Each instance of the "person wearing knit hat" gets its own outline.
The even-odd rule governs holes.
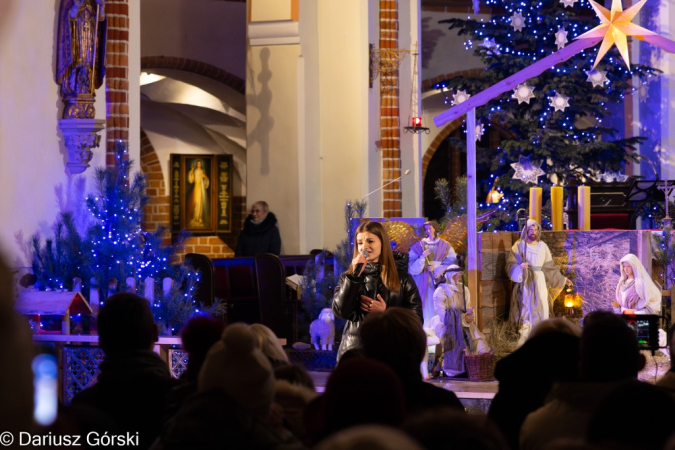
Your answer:
[[[548,319],[550,306],[565,285],[571,286],[572,282],[561,274],[560,269],[554,265],[548,245],[540,240],[541,234],[541,227],[535,220],[529,219],[519,238],[512,247],[507,262],[507,272],[511,280],[515,283],[511,299],[510,314],[510,320],[517,324],[519,331],[518,347],[524,343],[533,327],[542,321]]]
[[[198,391],[203,392],[215,389],[219,389],[225,392],[245,409],[257,415],[266,416],[269,412],[274,396],[274,386],[275,382],[272,365],[267,357],[258,346],[256,334],[245,324],[237,323],[227,327],[220,341],[213,345],[207,356],[198,378]]]
[[[227,326],[221,339],[212,346],[198,376],[197,392],[186,400],[185,404],[163,430],[158,448],[165,450],[182,449],[207,449],[227,448],[232,450],[258,448],[284,448],[289,450],[305,448],[302,443],[286,429],[273,423],[271,412],[275,393],[275,381],[272,366],[267,356],[259,349],[256,336],[247,324],[236,323]]]

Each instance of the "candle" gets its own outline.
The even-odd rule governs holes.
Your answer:
[[[534,187],[530,189],[530,210],[529,217],[537,221],[541,226],[541,216],[542,194],[542,188]]]
[[[589,186],[582,186],[584,185],[578,187],[578,229],[581,230],[586,230],[586,231],[591,229],[590,218],[590,212],[591,204],[590,202],[591,190]]]
[[[553,228],[554,231],[561,231],[563,228],[563,188],[560,186],[553,186],[551,189],[551,213]]]

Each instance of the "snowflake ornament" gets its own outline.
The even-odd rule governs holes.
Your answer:
[[[510,97],[518,100],[518,105],[525,101],[528,105],[530,100],[535,97],[533,93],[534,87],[530,86],[526,84],[520,84],[514,90],[514,94]]]
[[[460,90],[458,90],[453,96],[452,105],[455,106],[467,100],[471,97],[471,95],[466,93],[466,91]]]
[[[565,8],[566,7],[573,7],[574,5],[578,0],[560,0],[559,2],[563,4]]]
[[[545,175],[545,173],[539,166],[533,165],[531,160],[531,156],[525,157],[521,155],[518,163],[514,163],[510,164],[515,171],[513,178],[518,179],[526,183],[537,184],[539,176]]]
[[[588,75],[587,81],[592,83],[594,87],[602,86],[602,84],[609,81],[606,76],[607,72],[599,70],[592,70],[584,72]]]
[[[496,44],[495,39],[493,39],[485,38],[483,42],[484,43],[479,44],[479,47],[482,47],[486,49],[486,53],[489,55],[493,55],[498,56],[501,54],[499,50],[500,46]]]
[[[625,182],[628,178],[628,176],[618,171],[614,172],[606,169],[604,173],[598,175],[598,178],[602,181],[606,183],[610,183],[614,181],[621,182]]]
[[[565,108],[570,106],[568,101],[570,97],[565,97],[561,95],[558,93],[556,93],[555,97],[551,97],[549,98],[551,107],[554,107],[555,111],[559,111],[564,112]]]
[[[515,12],[513,16],[511,16],[511,26],[513,27],[514,31],[522,31],[522,30],[525,26],[525,20],[521,13],[519,12]]]
[[[563,28],[559,28],[558,32],[556,33],[555,34],[556,38],[555,42],[558,48],[558,50],[562,49],[568,43],[568,39],[567,38],[568,32]]]
[[[475,131],[475,139],[476,141],[480,141],[480,140],[484,134],[485,130],[485,128],[483,124],[479,122],[476,124]]]

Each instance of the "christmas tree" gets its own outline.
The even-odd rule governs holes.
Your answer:
[[[632,76],[639,83],[646,83],[648,78],[657,75],[658,70],[640,65],[627,66],[614,46],[596,67],[592,69],[599,45],[580,53],[520,85],[512,92],[504,93],[476,110],[477,124],[477,137],[490,128],[499,133],[500,143],[497,148],[487,149],[487,136],[477,144],[477,169],[486,193],[495,182],[505,195],[500,202],[501,218],[505,229],[515,229],[516,210],[527,205],[520,202],[521,197],[531,186],[548,184],[575,185],[606,175],[621,172],[627,159],[639,160],[639,156],[632,153],[645,138],[637,136],[622,138],[610,122],[610,114],[621,111],[625,94],[636,90],[631,83]],[[447,103],[457,104],[471,95],[478,93],[563,47],[570,42],[599,23],[587,0],[552,0],[538,1],[488,0],[487,4],[495,12],[490,19],[450,19],[444,21],[461,36],[468,36],[465,47],[481,58],[486,67],[482,77],[458,77],[441,81],[434,87],[447,92]],[[466,143],[456,138],[451,144],[464,149]]]
[[[148,200],[144,174],[136,173],[130,181],[131,162],[127,157],[126,147],[120,140],[115,147],[115,163],[110,168],[98,168],[95,175],[95,194],[87,196],[86,203],[94,222],[87,228],[84,239],[78,231],[71,212],[62,212],[53,227],[55,237],[47,239],[43,246],[39,235],[31,239],[33,273],[36,277],[38,289],[73,289],[77,283],[72,280],[80,279],[83,294],[87,297],[91,288],[98,289],[100,299],[104,299],[116,292],[134,291],[139,295],[153,300],[152,308],[161,332],[172,333],[182,327],[192,315],[203,313],[214,315],[221,313],[222,307],[219,302],[212,305],[197,305],[194,299],[200,276],[186,263],[176,264],[175,254],[182,244],[188,233],[179,234],[173,245],[165,244],[166,228],[161,227],[153,232],[142,231],[143,209]]]

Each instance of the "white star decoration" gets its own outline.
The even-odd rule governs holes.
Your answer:
[[[624,182],[627,180],[628,176],[618,171],[614,172],[606,169],[604,173],[598,175],[597,177],[602,181],[608,183],[615,181],[620,182]]]
[[[551,107],[554,107],[555,111],[560,111],[564,112],[565,108],[570,106],[568,101],[570,97],[565,97],[561,95],[558,93],[556,93],[555,97],[551,97],[549,98]]]
[[[558,32],[556,33],[555,34],[556,38],[555,42],[559,50],[565,46],[568,42],[568,41],[567,37],[568,33],[564,28],[559,28]]]
[[[518,100],[518,105],[525,101],[528,105],[530,100],[535,97],[533,93],[534,88],[526,84],[520,84],[514,90],[514,94],[510,97]]]
[[[471,97],[471,95],[466,93],[466,91],[460,90],[458,90],[453,96],[452,105],[457,105],[465,101],[469,98]]]
[[[573,7],[574,5],[578,0],[560,0],[560,3],[563,3],[564,7]]]
[[[476,141],[480,141],[485,131],[484,125],[482,123],[478,122],[476,125],[475,130],[475,139]]]
[[[493,55],[498,56],[501,54],[499,50],[499,45],[497,45],[494,39],[485,38],[483,42],[484,43],[479,44],[479,46],[485,48],[488,55],[492,54]]]
[[[513,27],[514,31],[522,31],[522,30],[525,26],[525,20],[520,12],[515,12],[511,18],[511,26]]]
[[[531,157],[525,157],[521,155],[518,163],[513,163],[509,165],[514,168],[515,172],[513,178],[518,179],[526,183],[538,184],[538,177],[544,175],[545,173],[540,167],[532,164]]]
[[[609,81],[606,76],[607,72],[599,70],[592,70],[588,71],[585,71],[588,77],[587,80],[593,84],[593,87],[601,86],[604,82],[605,83]]]

